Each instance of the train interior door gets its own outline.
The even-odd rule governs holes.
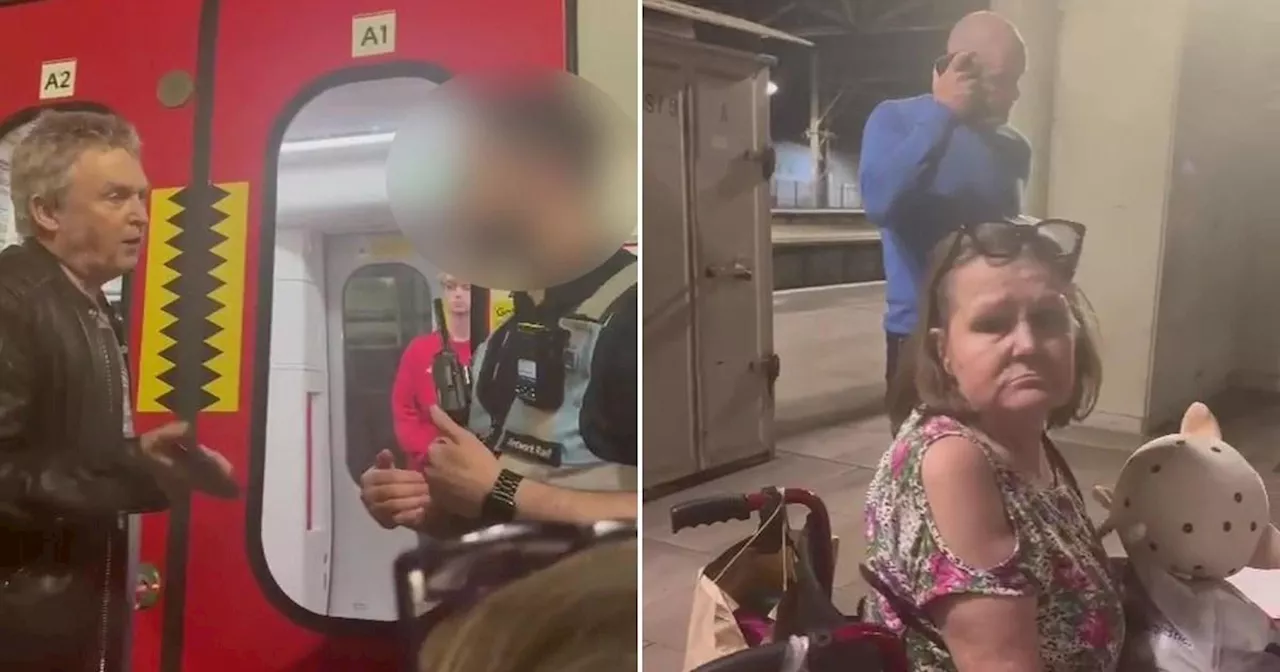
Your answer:
[[[397,444],[392,415],[392,386],[404,350],[414,338],[435,329],[431,299],[441,293],[432,271],[397,235],[354,235],[330,236],[326,246],[326,284],[329,343],[330,382],[342,395],[334,395],[330,406],[333,552],[330,576],[328,614],[333,616],[387,620],[394,618],[392,584],[383,573],[369,572],[369,567],[389,564],[399,552],[416,545],[417,535],[405,529],[385,530],[373,521],[358,499],[358,478],[374,462],[375,453],[388,448],[404,465],[404,455]],[[427,370],[413,372],[426,377]]]
[[[403,350],[412,339],[435,329],[430,300],[439,293],[435,274],[396,230],[385,197],[385,159],[399,116],[429,94],[435,84],[419,78],[395,78],[336,86],[311,101],[290,123],[281,152],[271,331],[271,359],[262,541],[267,563],[277,583],[296,603],[314,613],[341,618],[388,621],[396,617],[389,567],[397,554],[416,543],[416,534],[405,529],[386,531],[370,518],[359,501],[358,479],[382,448],[398,452],[391,414],[391,389]]]

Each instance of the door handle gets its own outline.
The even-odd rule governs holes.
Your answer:
[[[777,156],[775,147],[770,144],[756,150],[747,150],[743,155],[744,160],[759,162],[761,167],[761,174],[764,182],[770,181],[776,170]]]
[[[752,269],[745,264],[741,259],[736,259],[729,264],[715,265],[708,265],[705,270],[706,277],[711,278],[727,277],[733,279],[750,281],[754,276]]]
[[[780,375],[780,357],[774,353],[770,353],[760,359],[754,361],[749,364],[749,370],[764,375],[766,382],[767,392],[770,398],[774,397],[777,379]]]
[[[146,610],[154,607],[159,600],[162,586],[160,571],[153,565],[149,563],[139,563],[136,580],[134,606],[135,611]]]

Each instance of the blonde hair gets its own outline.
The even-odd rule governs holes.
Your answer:
[[[424,644],[418,659],[420,672],[621,672],[636,672],[638,665],[637,565],[637,541],[606,543],[569,556],[554,565],[496,591],[466,613],[438,625]]]
[[[24,238],[34,235],[36,230],[31,211],[31,201],[36,197],[54,209],[60,205],[68,187],[70,169],[85,151],[93,149],[105,150],[122,149],[136,157],[140,156],[141,142],[134,126],[119,116],[109,113],[85,111],[47,111],[41,113],[32,123],[27,133],[15,148],[11,160],[10,188],[14,209],[14,229]]]

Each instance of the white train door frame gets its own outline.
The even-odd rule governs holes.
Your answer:
[[[405,529],[385,530],[369,517],[359,500],[358,483],[348,456],[355,450],[372,453],[369,446],[350,446],[348,440],[350,383],[354,378],[346,371],[348,339],[345,298],[352,278],[379,267],[387,269],[388,275],[375,273],[364,277],[388,278],[393,268],[399,274],[407,267],[419,274],[433,296],[440,295],[435,271],[415,254],[399,234],[341,234],[325,236],[325,283],[330,389],[329,399],[332,494],[332,559],[330,575],[328,612],[329,616],[373,620],[395,620],[394,584],[387,579],[387,573],[397,554],[417,544],[417,534]],[[386,284],[395,291],[393,279]],[[389,391],[393,381],[389,379],[386,384]]]

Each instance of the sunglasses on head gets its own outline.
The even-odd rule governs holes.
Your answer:
[[[962,225],[952,240],[940,268],[944,271],[934,274],[928,296],[936,296],[946,271],[952,268],[960,255],[963,241],[968,240],[977,254],[988,259],[1003,260],[1017,259],[1028,247],[1038,257],[1061,268],[1068,280],[1073,279],[1078,265],[1086,229],[1082,223],[1061,219],[1038,219],[1026,216],[1019,216],[1008,219]]]
[[[1015,259],[1029,248],[1036,256],[1060,266],[1066,273],[1069,280],[1073,278],[1080,256],[1086,229],[1083,224],[1063,219],[1039,219],[1023,216],[1010,219],[963,225],[953,240],[944,268],[954,264],[960,252],[962,240],[968,240],[979,255],[991,259]]]
[[[492,526],[446,541],[425,541],[416,549],[404,553],[394,562],[398,619],[404,624],[411,648],[415,650],[437,624],[473,605],[500,588],[548,567],[577,552],[599,544],[636,539],[635,521],[600,521],[590,525],[578,525],[547,523],[511,523]]]

